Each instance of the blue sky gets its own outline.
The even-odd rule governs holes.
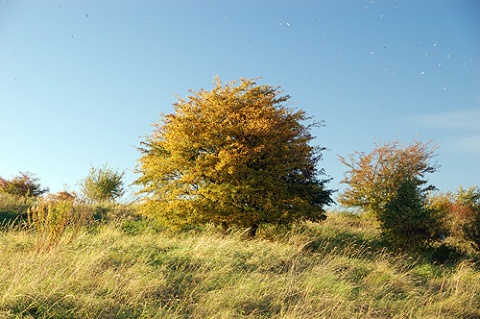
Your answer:
[[[429,181],[443,191],[452,191],[461,186],[479,185],[480,167],[480,3],[476,1],[386,1],[291,0],[199,1],[170,0],[160,1],[41,1],[9,0],[0,2],[0,176],[11,178],[20,172],[31,171],[54,193],[67,186],[72,191],[87,174],[91,165],[98,167],[104,164],[127,171],[127,183],[135,180],[133,170],[141,153],[136,150],[145,135],[152,133],[151,124],[159,120],[159,112],[170,113],[177,96],[186,97],[189,89],[211,88],[213,79],[217,74],[225,83],[242,77],[250,78],[261,77],[259,83],[279,86],[291,97],[291,107],[303,109],[317,120],[325,120],[326,127],[315,129],[316,143],[329,148],[320,164],[333,179],[329,186],[336,189],[346,187],[339,184],[346,169],[337,158],[357,151],[371,152],[375,144],[397,140],[404,143],[433,140],[439,147],[436,160],[441,166],[441,170],[429,176]]]

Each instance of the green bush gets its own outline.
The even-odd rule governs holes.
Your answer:
[[[127,219],[139,219],[141,215],[136,212],[136,208],[134,204],[120,204],[112,203],[104,202],[106,203],[94,204],[82,204],[82,206],[87,207],[92,210],[93,214],[93,220],[96,222],[104,223],[112,221],[121,221]]]
[[[116,171],[105,164],[100,168],[91,167],[89,174],[85,179],[81,181],[79,185],[82,193],[86,200],[92,203],[106,203],[113,202],[125,194],[124,181],[125,171],[121,172],[117,169]]]
[[[454,263],[458,261],[462,256],[462,254],[457,247],[450,245],[446,243],[439,244],[441,245],[431,247],[427,252],[427,254],[431,262],[441,264],[450,263]]]
[[[394,248],[404,251],[411,250],[421,250],[427,247],[438,238],[437,234],[440,232],[441,226],[440,219],[435,216],[435,211],[426,206],[426,200],[421,190],[414,181],[408,180],[401,185],[394,196],[386,205],[379,216],[382,237]]]
[[[35,199],[33,198],[25,198],[18,196],[6,193],[0,193],[0,225],[5,226],[20,225],[27,219],[27,215],[28,209],[34,205]]]
[[[153,219],[146,218],[131,218],[123,220],[120,225],[121,230],[128,235],[135,236],[146,233],[159,233],[165,230],[165,227],[162,227],[158,222]]]

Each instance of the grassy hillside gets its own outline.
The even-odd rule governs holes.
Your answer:
[[[178,233],[170,233],[143,221],[119,221],[83,228],[73,242],[67,242],[68,236],[50,251],[38,250],[38,237],[35,232],[4,226],[0,232],[0,318],[297,318],[480,318],[480,266],[467,258],[443,265],[432,263],[425,257],[392,254],[382,247],[377,230],[366,221],[351,215],[331,214],[323,224],[301,224],[288,231],[263,229],[256,239],[250,240],[240,230],[225,234],[211,226]]]

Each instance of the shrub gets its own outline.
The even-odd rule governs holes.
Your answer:
[[[91,167],[89,174],[85,179],[80,182],[80,188],[86,200],[93,203],[98,203],[113,202],[125,194],[124,185],[123,187],[125,171],[120,172],[109,167],[105,164],[100,168]]]
[[[431,164],[430,160],[435,156],[436,146],[430,147],[430,142],[426,143],[415,141],[409,145],[401,146],[398,141],[377,145],[369,155],[362,152],[356,152],[347,159],[340,156],[340,161],[349,168],[342,183],[348,184],[348,187],[340,194],[338,199],[339,203],[347,207],[353,207],[361,209],[376,217],[384,210],[385,206],[397,193],[399,187],[408,180],[418,186],[426,185],[427,181],[424,177],[426,173],[433,173],[437,171],[438,167],[436,163]],[[424,190],[434,190],[434,186],[431,185],[424,187]]]
[[[440,231],[441,227],[440,219],[435,216],[435,211],[425,206],[425,197],[415,182],[408,180],[400,186],[397,192],[393,197],[386,205],[384,210],[380,213],[379,218],[382,236],[392,247],[403,251],[412,249],[417,250],[427,248],[429,244],[438,239],[437,235]]]
[[[474,249],[480,252],[480,189],[477,187],[471,187],[467,189],[460,187],[456,195],[456,202],[463,207],[466,217],[462,227],[465,239],[469,242]]]
[[[27,217],[28,209],[32,207],[36,202],[35,198],[27,198],[23,197],[0,192],[0,227],[9,229],[7,228],[14,226],[22,226],[25,224]]]
[[[466,189],[460,186],[456,193],[449,192],[445,194],[438,194],[429,198],[428,206],[436,210],[444,212],[445,222],[447,226],[448,230],[445,234],[451,237],[456,244],[462,246],[466,243],[471,245],[475,249],[480,251],[480,191],[477,186]]]
[[[462,255],[461,251],[457,247],[450,245],[446,243],[441,244],[436,246],[433,246],[427,251],[430,261],[435,263],[444,264],[448,262],[453,263],[459,260]]]
[[[39,179],[35,177],[35,174],[29,172],[23,173],[21,172],[19,175],[10,180],[5,179],[0,176],[0,192],[22,197],[36,197],[48,192],[49,188],[42,188],[39,182]]]
[[[38,243],[38,250],[49,250],[60,242],[60,240],[67,232],[69,229],[71,232],[69,242],[71,242],[76,236],[81,228],[91,217],[91,212],[86,209],[76,209],[72,200],[50,201],[40,200],[35,206],[29,209],[28,214],[28,224],[39,234]]]
[[[64,190],[64,191],[57,192],[56,194],[49,194],[44,197],[46,200],[51,201],[75,201],[77,198],[77,196],[75,192],[69,192]]]
[[[473,215],[470,221],[466,223],[463,227],[463,230],[466,238],[470,243],[473,248],[477,251],[480,252],[480,210],[478,209],[476,210],[475,210]]]

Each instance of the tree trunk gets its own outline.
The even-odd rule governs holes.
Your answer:
[[[222,230],[226,232],[227,231],[229,227],[227,223],[223,221],[222,223],[221,221],[221,226]]]
[[[229,226],[226,222],[221,222],[221,226],[222,232],[224,236],[228,234]]]
[[[257,224],[253,224],[249,229],[249,237],[254,238],[256,235],[259,225]]]

